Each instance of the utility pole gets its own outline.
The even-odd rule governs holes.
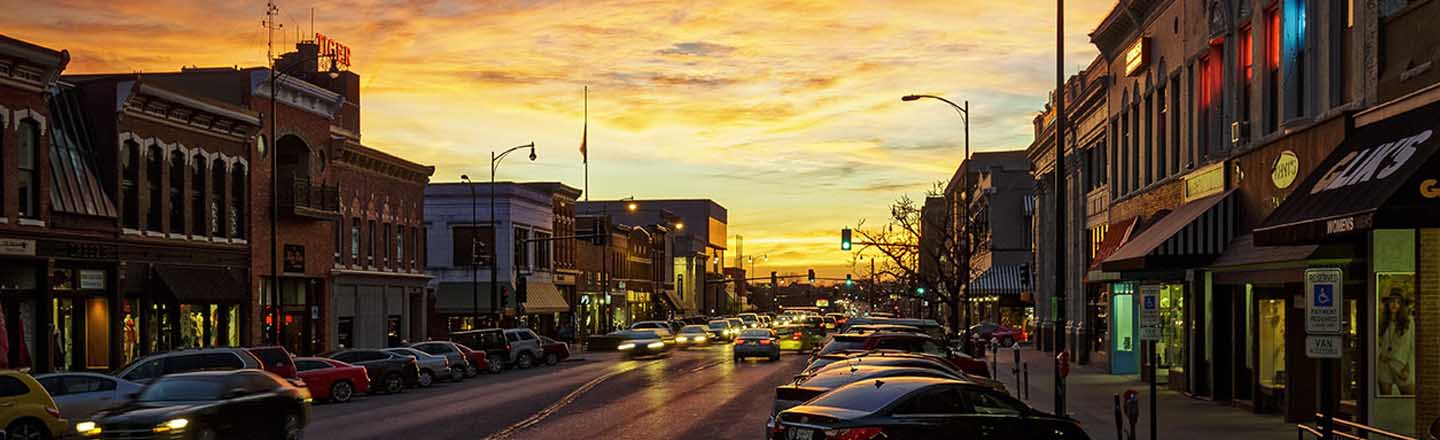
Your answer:
[[[1066,124],[1064,79],[1064,0],[1057,0],[1056,53],[1055,122],[1055,161],[1054,165],[1055,181],[1055,228],[1056,234],[1055,277],[1056,319],[1055,326],[1057,355],[1066,351],[1066,310],[1067,306],[1065,253],[1067,248],[1065,239],[1066,211],[1065,135]],[[1057,365],[1055,369],[1055,414],[1063,417],[1067,415],[1065,407],[1066,395],[1065,379],[1061,366]]]

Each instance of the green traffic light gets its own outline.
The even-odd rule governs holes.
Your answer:
[[[920,295],[924,295],[926,290],[924,287],[920,287],[918,288],[917,289],[917,294]]]

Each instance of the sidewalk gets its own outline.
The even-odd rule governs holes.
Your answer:
[[[1157,403],[1159,440],[1191,440],[1242,439],[1249,440],[1282,439],[1289,440],[1296,438],[1296,428],[1278,416],[1253,414],[1242,409],[1184,396],[1180,393],[1166,389],[1162,386],[1159,390]],[[1141,415],[1137,422],[1138,440],[1149,440],[1149,407],[1148,384],[1140,382],[1138,375],[1109,375],[1100,366],[1082,366],[1072,363],[1067,383],[1067,413],[1080,421],[1093,440],[1112,440],[1118,438],[1114,421],[1113,396],[1131,388],[1139,392]],[[1054,355],[1024,346],[1021,350],[1021,362],[1028,363],[1030,384],[1028,403],[1041,411],[1054,412]],[[996,378],[1004,382],[1016,397],[1024,398],[1024,387],[1018,387],[1012,370],[1014,354],[1008,349],[1001,349],[998,357],[999,373]]]

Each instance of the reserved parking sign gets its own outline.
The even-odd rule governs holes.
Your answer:
[[[1338,268],[1314,268],[1305,270],[1305,323],[1307,335],[1337,335],[1342,333],[1343,327],[1342,309],[1343,299],[1343,272]]]

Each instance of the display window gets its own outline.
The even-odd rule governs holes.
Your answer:
[[[1114,311],[1114,330],[1115,352],[1120,353],[1129,353],[1135,351],[1135,346],[1133,322],[1135,312],[1132,294],[1127,293],[1118,293],[1113,297]]]
[[[1184,290],[1183,285],[1177,284],[1162,285],[1160,292],[1160,308],[1161,330],[1160,340],[1156,342],[1156,350],[1159,357],[1158,367],[1174,370],[1183,370],[1185,363],[1184,357],[1185,353]]]
[[[1414,274],[1407,272],[1376,273],[1377,321],[1375,364],[1375,384],[1377,397],[1407,397],[1415,395],[1415,297]]]
[[[1286,300],[1282,299],[1262,299],[1257,302],[1258,316],[1258,372],[1260,385],[1265,388],[1282,389],[1286,387],[1286,376],[1285,365],[1286,353],[1285,346]]]

